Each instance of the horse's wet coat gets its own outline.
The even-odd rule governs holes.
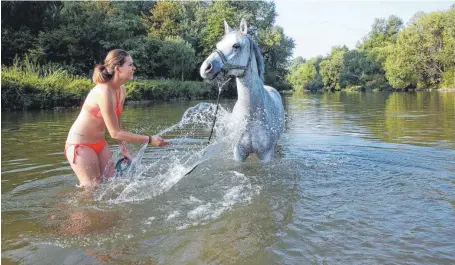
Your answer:
[[[264,68],[263,59],[257,44],[251,37],[247,35],[247,27],[246,22],[242,20],[239,31],[234,31],[225,22],[225,27],[226,33],[222,39],[217,45],[217,50],[208,56],[201,66],[200,73],[203,78],[211,80],[222,74],[236,77],[238,99],[233,109],[232,116],[237,124],[237,128],[242,130],[240,137],[234,148],[234,158],[239,161],[244,161],[251,153],[255,153],[263,161],[270,161],[273,157],[276,145],[284,129],[284,125],[285,115],[281,97],[277,90],[269,86],[264,86],[263,75],[264,77]],[[224,67],[226,62],[229,67]],[[221,58],[224,54],[225,59]],[[243,69],[247,66],[246,70]]]

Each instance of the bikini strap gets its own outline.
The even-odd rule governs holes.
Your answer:
[[[114,91],[116,98],[116,109],[119,107],[120,103],[120,99],[121,87],[118,92],[117,94],[117,92],[114,88],[108,87]]]
[[[82,144],[70,144],[66,146],[64,151],[65,157],[66,155],[66,151],[69,147],[73,145],[75,146],[74,149],[73,160],[73,164],[75,164],[76,156],[77,154],[78,156],[77,149],[77,148],[84,147],[84,145]]]

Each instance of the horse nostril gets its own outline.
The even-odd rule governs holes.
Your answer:
[[[212,70],[212,64],[210,63],[208,63],[207,68],[206,66],[205,72],[208,73]]]

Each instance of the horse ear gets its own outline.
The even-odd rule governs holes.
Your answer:
[[[232,31],[232,29],[228,24],[226,21],[227,20],[224,20],[225,34],[230,33],[228,32]]]
[[[240,32],[246,35],[247,33],[247,23],[245,19],[243,17],[240,24]]]

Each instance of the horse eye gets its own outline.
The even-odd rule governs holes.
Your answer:
[[[233,46],[233,48],[237,49],[241,47],[240,46],[238,43],[235,43]]]

